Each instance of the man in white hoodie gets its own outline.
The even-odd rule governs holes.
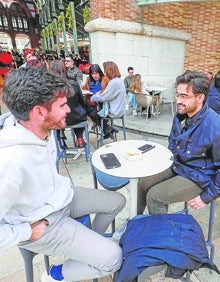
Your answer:
[[[7,126],[0,130],[0,197],[1,201],[0,210],[0,250],[16,245],[38,253],[55,256],[63,256],[67,260],[61,265],[52,267],[49,275],[44,274],[41,281],[76,281],[95,278],[108,275],[120,268],[122,261],[122,255],[121,248],[116,244],[102,235],[115,217],[123,208],[125,204],[125,198],[119,193],[73,186],[68,178],[58,174],[55,164],[56,154],[53,144],[51,130],[65,128],[66,124],[65,117],[70,110],[67,104],[67,97],[73,94],[71,88],[64,80],[40,68],[21,68],[11,72],[5,83],[3,94],[3,100],[17,121],[13,126]],[[73,219],[91,213],[96,214],[92,223],[93,231]]]

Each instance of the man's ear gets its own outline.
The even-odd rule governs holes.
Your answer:
[[[35,106],[32,110],[30,114],[31,114],[35,117],[34,118],[39,120],[44,121],[47,116],[48,112],[48,110],[44,107],[38,105],[36,106]]]
[[[201,94],[203,93],[199,94],[199,98],[198,96],[199,100],[200,101],[198,102],[203,104],[205,99],[205,94]]]

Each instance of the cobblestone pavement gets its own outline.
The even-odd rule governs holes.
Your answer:
[[[132,111],[130,108],[126,114],[125,120],[127,131],[127,139],[142,139],[157,142],[163,145],[167,146],[167,136],[168,136],[172,121],[172,117],[170,112],[169,105],[163,105],[161,108],[161,113],[158,119],[152,116],[147,122],[145,116],[132,116]],[[0,282],[25,282],[24,264],[17,247],[14,247],[7,250],[0,252]],[[66,165],[61,160],[61,166],[60,173],[71,177],[75,185],[79,185],[83,187],[89,187],[93,188],[93,181],[89,163],[85,161],[85,156],[81,155],[78,160],[74,160],[73,157],[68,158],[68,162]],[[215,282],[220,281],[219,275],[204,268],[197,271],[191,276],[191,281],[210,282]],[[126,207],[116,219],[116,227],[120,226],[129,215],[129,205],[130,207],[129,190],[132,186],[137,184],[132,180],[130,184],[125,188],[118,191],[123,194],[124,194],[127,200]],[[209,211],[209,206],[199,211],[190,210],[190,213],[193,214],[200,224],[204,232],[205,236],[207,236],[207,232]],[[220,269],[220,224],[215,224],[213,232],[213,240],[216,248],[214,261]],[[34,258],[34,268],[35,282],[39,281],[44,269],[43,257],[39,255]],[[146,282],[158,282],[163,281],[167,282],[180,281],[163,277],[165,276],[163,271],[146,280]],[[215,215],[215,221],[219,223],[220,211],[220,203],[217,199]],[[96,148],[96,135],[90,135],[91,150],[93,153]],[[51,258],[51,263],[57,263],[62,262],[62,258]],[[108,282],[112,281],[111,277],[106,277],[98,280],[101,282]],[[174,210],[178,209],[177,203],[170,208]],[[123,138],[120,131],[119,133],[119,140]],[[71,139],[68,138],[69,145],[71,145]]]

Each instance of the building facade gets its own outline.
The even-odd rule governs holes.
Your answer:
[[[97,63],[101,65],[104,61],[113,60],[118,64],[123,77],[127,72],[127,67],[131,65],[135,68],[135,72],[143,75],[144,79],[159,83],[166,87],[172,84],[176,76],[185,70],[211,71],[215,74],[219,69],[220,55],[218,42],[220,30],[220,1],[216,0],[178,0],[123,0],[117,1],[101,0],[76,0],[72,1],[62,0],[33,0],[0,0],[0,45],[6,49],[40,48],[44,50],[54,48],[59,52],[60,42],[64,45],[65,53],[70,52],[65,41],[67,36],[72,36],[73,50],[77,50],[79,41],[83,42],[90,38],[90,59],[92,63]],[[74,12],[67,9],[74,5]]]
[[[9,51],[13,49],[17,49],[21,51],[22,49],[30,47],[35,48],[39,47],[40,34],[39,31],[40,29],[37,11],[33,1],[25,0],[27,1],[2,0],[0,0],[0,44],[2,48]]]
[[[98,0],[90,0],[91,12],[91,19],[84,28],[90,33],[91,45],[92,61],[100,64],[104,61],[109,60],[113,60],[118,64],[123,75],[125,75],[127,67],[130,65],[134,67],[136,73],[140,73],[147,79],[161,84],[168,87],[172,84],[176,76],[185,70],[211,71],[215,74],[220,68],[220,55],[218,43],[218,39],[220,35],[220,1],[188,1],[159,3],[148,5],[138,5],[138,1],[134,0],[122,0],[118,1]]]

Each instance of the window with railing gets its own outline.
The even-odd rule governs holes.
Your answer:
[[[17,28],[17,22],[14,16],[13,18],[12,16],[11,21],[12,19],[12,24],[13,28]]]

